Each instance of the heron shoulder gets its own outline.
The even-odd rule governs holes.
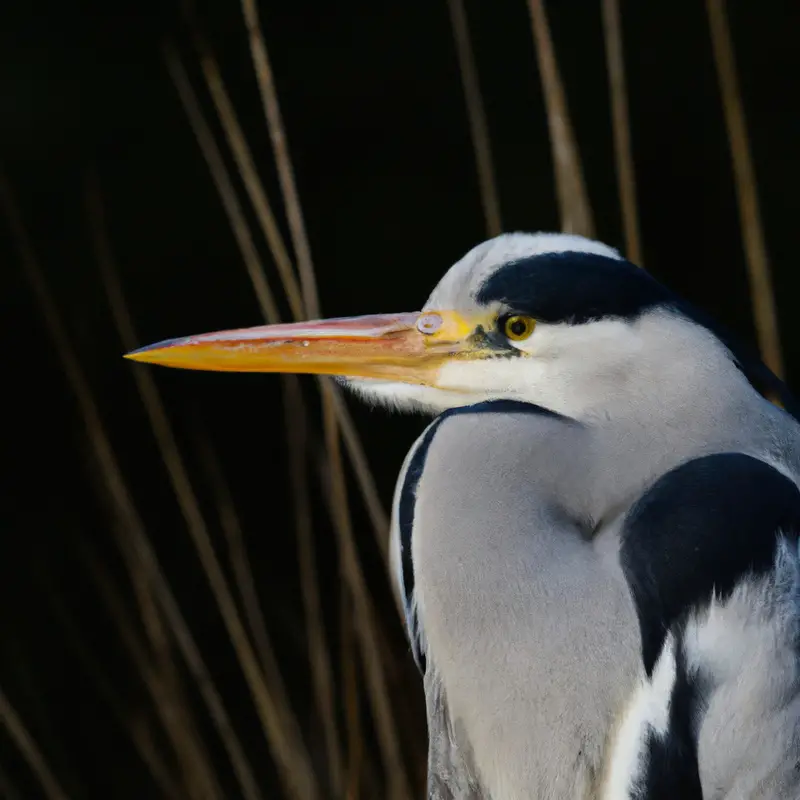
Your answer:
[[[650,674],[671,626],[689,611],[708,604],[714,597],[724,600],[745,577],[764,574],[773,568],[779,533],[796,539],[800,528],[800,491],[795,483],[772,466],[750,455],[731,452],[707,455],[687,461],[662,475],[630,509],[623,526],[620,559],[639,614],[645,670]]]
[[[742,453],[719,453],[687,461],[659,478],[630,509],[623,526],[620,556],[640,623],[644,677],[621,726],[611,768],[627,774],[631,797],[702,796],[700,786],[717,786],[719,777],[740,774],[736,780],[754,781],[762,779],[747,772],[754,763],[767,764],[789,780],[800,734],[800,655],[797,634],[800,617],[800,492],[795,483],[769,464]],[[752,760],[745,753],[770,739],[768,758]],[[621,771],[616,758],[628,764]]]

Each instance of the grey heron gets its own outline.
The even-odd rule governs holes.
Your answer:
[[[172,339],[129,354],[135,360],[194,369],[331,374],[368,401],[433,414],[435,418],[410,450],[401,470],[393,503],[392,554],[394,581],[425,692],[429,734],[428,797],[509,800],[593,798],[776,798],[800,798],[800,429],[784,386],[749,349],[611,247],[573,234],[504,234],[475,247],[447,271],[420,312],[257,327]],[[778,395],[785,409],[765,398]]]

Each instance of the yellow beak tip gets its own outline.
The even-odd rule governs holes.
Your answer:
[[[144,346],[124,354],[123,358],[139,362],[158,362],[160,352],[168,348],[173,348],[183,344],[187,341],[185,337],[181,337],[159,341],[153,344]]]

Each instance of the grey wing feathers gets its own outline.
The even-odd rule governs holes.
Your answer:
[[[463,732],[458,732],[451,723],[441,683],[435,673],[435,669],[431,668],[425,676],[425,689],[429,734],[428,767],[428,800],[489,800],[489,796],[482,792],[478,783],[470,754],[470,749]]]

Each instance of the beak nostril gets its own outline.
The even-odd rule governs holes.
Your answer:
[[[419,332],[430,336],[441,328],[443,321],[441,315],[434,313],[426,313],[419,316],[416,325]]]

